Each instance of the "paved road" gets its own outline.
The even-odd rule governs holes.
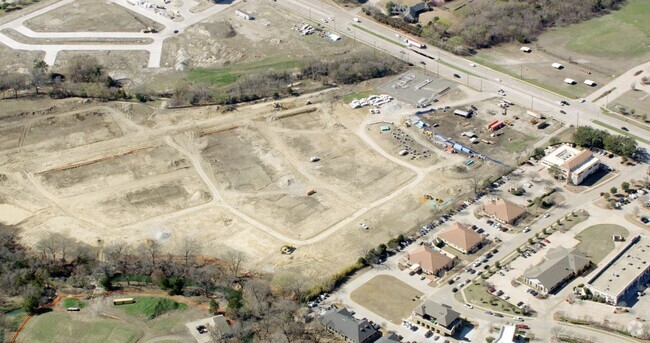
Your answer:
[[[146,44],[33,44],[20,43],[0,32],[0,42],[16,50],[45,51],[44,61],[49,65],[53,65],[59,51],[149,51],[148,67],[153,68],[160,67],[164,40],[181,32],[188,27],[204,20],[209,17],[222,11],[232,4],[236,3],[240,0],[236,0],[231,3],[218,3],[208,9],[198,13],[191,13],[190,9],[196,6],[198,2],[192,0],[184,2],[179,10],[183,18],[178,21],[174,21],[155,13],[151,10],[143,7],[130,4],[127,0],[113,0],[114,3],[164,25],[164,29],[157,33],[151,34],[136,32],[36,32],[24,26],[24,22],[30,19],[44,14],[73,2],[75,0],[63,0],[27,14],[7,23],[0,25],[0,31],[6,29],[12,29],[30,38],[45,39],[64,39],[77,38],[100,39],[104,38],[119,39],[152,39],[152,43]]]
[[[362,17],[360,24],[353,21],[357,15],[356,11],[350,11],[320,0],[284,0],[276,4],[307,19],[311,18],[320,23],[321,18],[333,17],[336,19],[324,24],[328,29],[337,31],[342,34],[399,58],[407,60],[415,64],[425,60],[428,71],[483,91],[492,92],[502,89],[506,91],[507,99],[525,107],[569,124],[590,125],[595,126],[594,119],[615,127],[626,126],[625,122],[608,116],[600,116],[600,108],[598,103],[571,101],[571,106],[559,106],[558,101],[566,99],[562,96],[478,64],[474,67],[470,66],[471,61],[431,46],[425,50],[428,54],[439,58],[435,62],[425,58],[409,50],[404,46],[400,46],[385,40],[400,42],[407,37],[389,27],[384,26]],[[629,127],[631,133],[641,137],[647,137],[649,132],[637,127]],[[648,68],[646,64],[631,69],[632,74],[639,69]],[[588,98],[592,99],[601,94],[604,90],[600,90]],[[373,34],[357,29],[354,25],[375,33]],[[619,82],[619,79],[612,81],[613,86]],[[454,78],[452,74],[459,74],[460,78]],[[568,114],[561,114],[559,110],[564,110]],[[605,84],[602,89],[612,88]],[[641,146],[650,147],[641,142]],[[575,87],[586,86],[580,84]]]

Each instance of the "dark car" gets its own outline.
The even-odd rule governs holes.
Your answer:
[[[418,62],[423,65],[426,65],[426,62],[422,61]]]
[[[196,327],[196,330],[201,334],[207,333],[208,331],[206,326],[204,325],[200,325]]]
[[[458,288],[454,287],[453,289],[452,287],[452,292],[455,293],[458,291]]]
[[[629,131],[630,130],[626,127],[621,127],[621,129],[625,131]]]
[[[561,112],[559,113],[566,114],[566,111],[562,110],[559,111]]]
[[[461,76],[459,74],[455,73],[452,75],[456,78],[461,78]]]

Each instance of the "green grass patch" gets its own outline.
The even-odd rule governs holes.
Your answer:
[[[650,140],[645,139],[632,134],[619,128],[614,127],[608,124],[602,122],[598,120],[592,120],[592,122],[598,125],[602,126],[618,133],[622,135],[630,137],[638,141],[648,144],[650,144]]]
[[[85,305],[85,303],[79,299],[75,298],[67,298],[63,300],[63,306],[66,308],[74,307],[79,308],[83,308]]]
[[[565,47],[577,52],[599,56],[632,57],[647,54],[650,41],[650,2],[646,0],[628,0],[621,9],[604,16],[559,29],[557,34],[566,34],[571,36]]]
[[[355,24],[351,24],[351,26],[355,27],[355,28],[365,32],[383,40],[393,44],[401,47],[405,47],[405,44],[391,39],[382,35]]]
[[[521,314],[521,310],[514,305],[507,302],[498,297],[489,294],[486,287],[472,282],[470,285],[461,290],[465,295],[469,303],[496,311],[514,314]]]
[[[65,313],[49,312],[32,318],[18,337],[18,342],[102,342],[115,343],[136,342],[143,336],[143,332],[129,322],[107,319],[79,320]]]
[[[299,67],[300,63],[295,60],[291,60],[284,58],[267,58],[260,61],[238,64],[226,67],[218,68],[196,68],[189,71],[186,78],[189,81],[199,83],[207,83],[218,86],[225,86],[236,82],[241,76],[254,73],[274,71],[278,72],[293,69]]]
[[[151,297],[135,297],[135,303],[131,304],[119,305],[127,314],[135,316],[143,316],[149,319],[152,319],[165,313],[177,310],[183,310],[187,308],[186,304],[177,302],[169,298]]]
[[[596,264],[597,264],[608,254],[613,250],[615,246],[612,237],[614,235],[620,235],[626,238],[629,236],[629,231],[622,226],[611,224],[600,224],[598,225],[591,226],[579,233],[575,238],[581,241],[575,249],[582,255],[589,258]]]
[[[352,101],[352,100],[359,99],[367,97],[372,94],[373,94],[372,91],[362,91],[364,92],[360,92],[349,94],[343,97],[343,102],[347,104],[348,103]]]
[[[614,111],[613,109],[609,109],[601,107],[601,113],[610,117],[612,117],[622,121],[625,121],[633,126],[634,126],[647,131],[650,131],[650,125],[645,124],[636,119],[627,117]]]

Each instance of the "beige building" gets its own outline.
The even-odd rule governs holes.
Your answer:
[[[592,262],[587,258],[577,254],[568,252],[565,248],[557,248],[548,252],[546,258],[548,259],[540,265],[530,268],[524,272],[523,277],[525,283],[543,293],[551,293],[559,289],[575,277],[579,275],[591,266]]]
[[[525,209],[521,206],[514,203],[501,198],[502,199],[495,199],[489,200],[484,204],[483,209],[485,213],[493,219],[501,223],[514,225],[517,222],[525,217],[527,213]]]
[[[446,270],[453,268],[455,259],[453,259],[439,252],[435,251],[430,247],[425,245],[422,245],[413,250],[406,255],[407,260],[412,267],[417,266],[426,274],[438,276],[442,276]]]
[[[572,182],[573,184],[578,185],[584,181],[588,176],[599,170],[601,165],[598,158],[594,157],[591,151],[587,150],[579,150],[568,145],[561,145],[547,155],[541,160],[542,164],[550,168],[554,166],[560,169],[562,176],[567,180]]]
[[[468,228],[464,225],[456,221],[449,229],[439,235],[438,238],[442,240],[446,244],[459,251],[465,254],[471,254],[480,248],[483,242],[484,238],[483,236]]]
[[[462,323],[462,319],[460,318],[460,314],[447,305],[442,305],[428,300],[423,304],[415,308],[412,313],[414,322],[419,325],[433,332],[444,335],[453,336]]]

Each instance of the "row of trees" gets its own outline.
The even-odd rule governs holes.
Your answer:
[[[270,72],[253,74],[240,77],[236,82],[229,86],[216,88],[205,84],[182,84],[174,90],[171,102],[173,106],[209,104],[233,104],[265,98],[278,98],[284,96],[296,95],[295,90],[288,85],[298,81],[310,80],[328,84],[334,83],[353,84],[366,80],[394,74],[404,71],[406,67],[405,63],[393,57],[368,51],[344,54],[333,59],[322,60],[318,59],[306,61],[296,73],[282,72]]]
[[[637,150],[637,143],[633,138],[620,135],[611,135],[606,131],[597,129],[587,126],[579,126],[574,133],[573,137],[575,144],[583,147],[592,148],[598,148],[607,150],[624,157],[631,157]]]

